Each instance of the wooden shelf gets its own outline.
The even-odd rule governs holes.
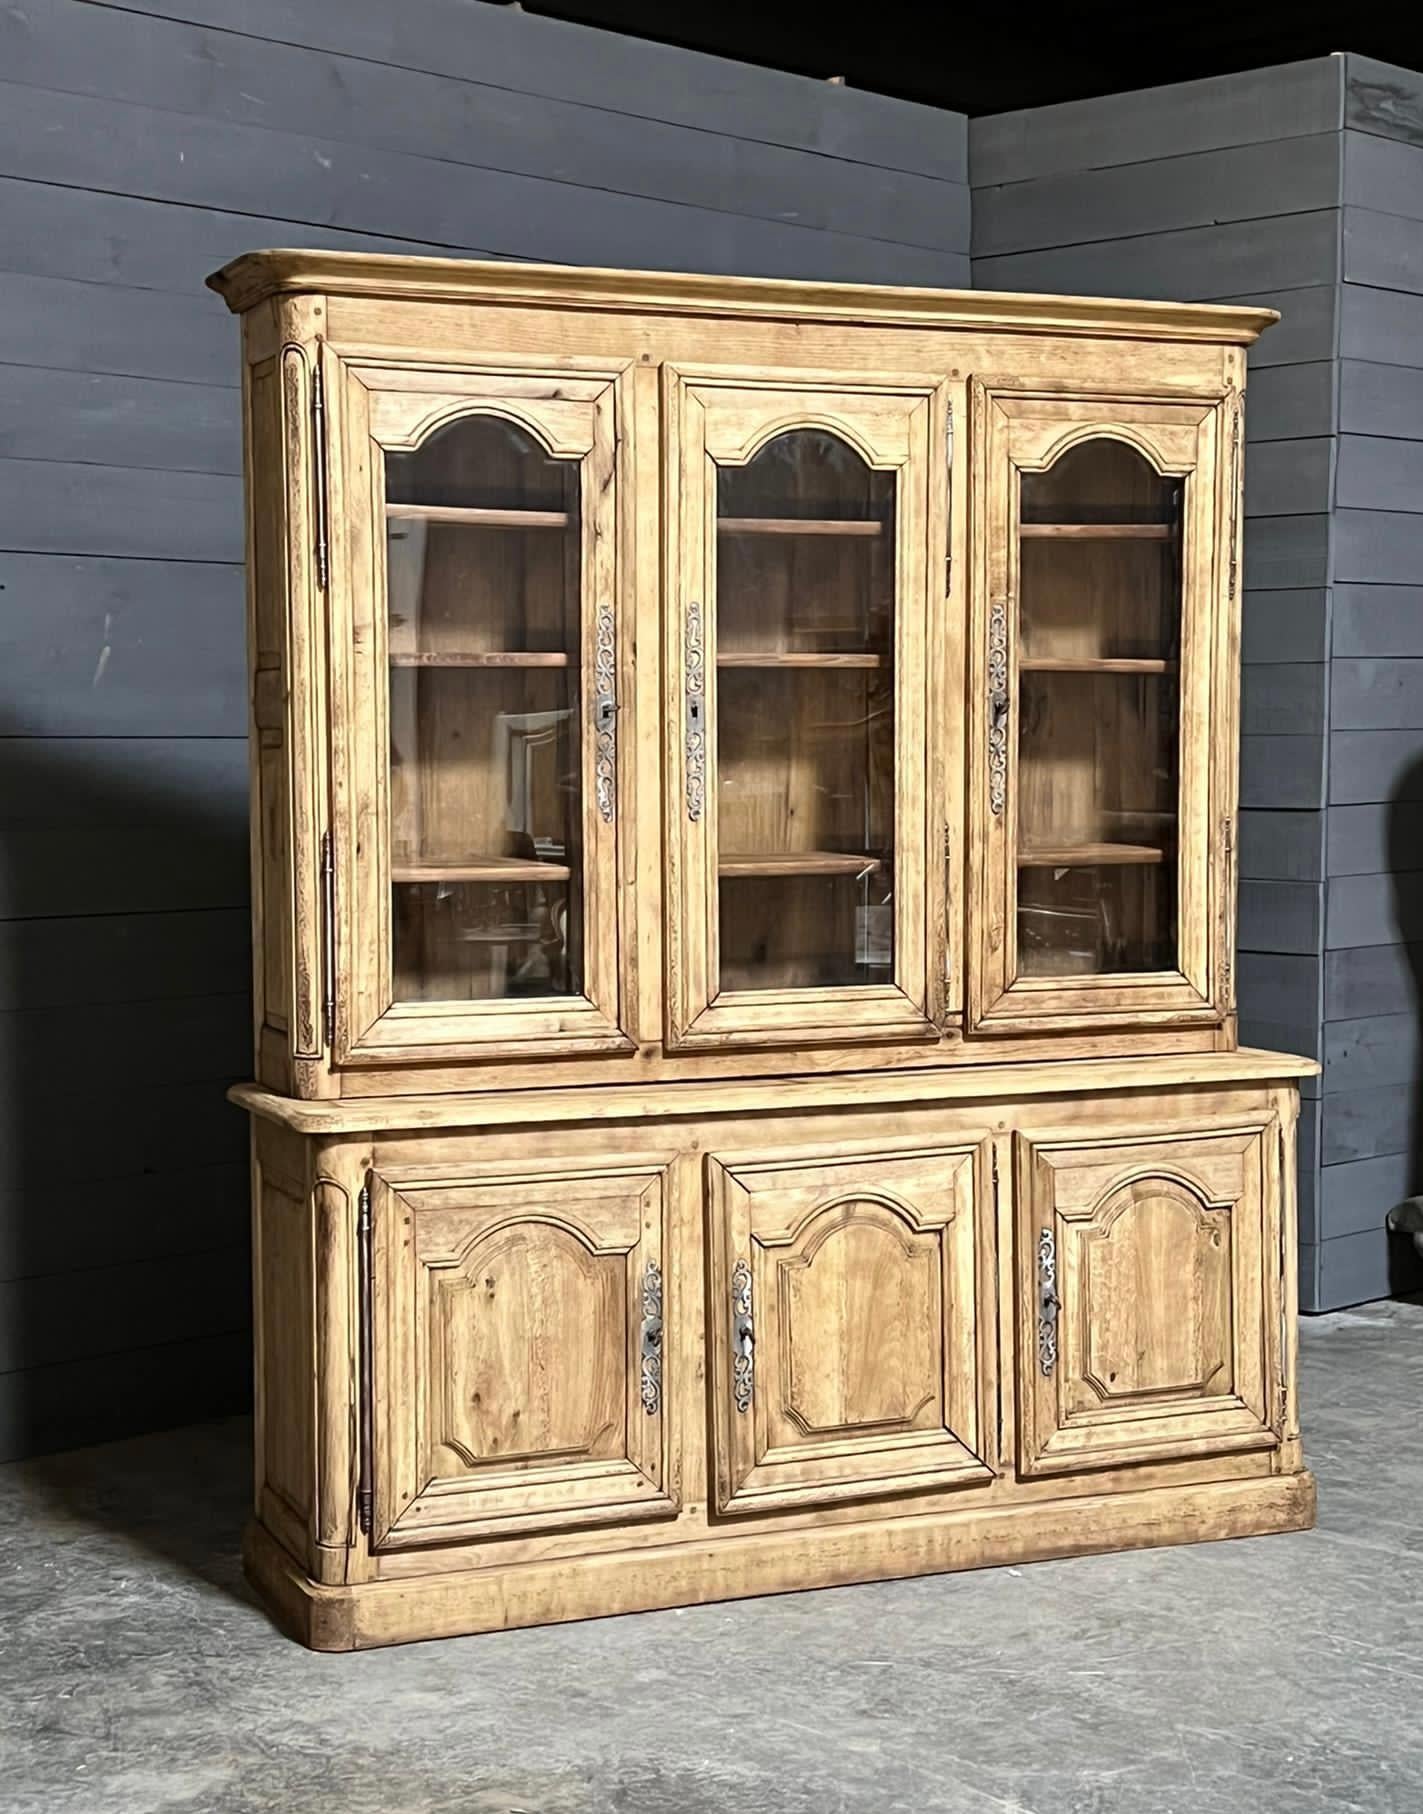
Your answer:
[[[769,669],[878,669],[884,665],[882,656],[871,653],[804,653],[771,651],[718,653],[715,664],[720,668]]]
[[[1174,525],[1163,523],[1035,523],[1020,523],[1019,536],[1024,539],[1049,538],[1072,540],[1140,540],[1163,541],[1172,539],[1176,532]]]
[[[717,871],[722,878],[796,876],[861,876],[879,872],[883,866],[880,859],[871,855],[848,854],[828,852],[784,852],[760,854],[737,853],[721,856]]]
[[[394,668],[519,669],[565,669],[571,665],[567,652],[469,651],[413,651],[389,653],[389,665]]]
[[[566,528],[571,521],[568,512],[519,509],[506,509],[386,503],[386,517],[392,520],[417,520],[509,529]]]
[[[1158,675],[1174,673],[1177,667],[1176,662],[1156,658],[1036,657],[1020,657],[1019,668],[1021,672],[1051,672],[1097,674],[1131,674]]]
[[[848,519],[821,519],[724,517],[716,520],[717,533],[747,535],[878,537],[884,533],[884,527],[879,521]]]
[[[1165,862],[1165,853],[1162,847],[1127,843],[1097,842],[1089,843],[1029,847],[1020,850],[1017,860],[1019,868],[1061,868],[1121,865],[1156,865]]]
[[[435,864],[397,865],[392,868],[391,879],[395,885],[412,885],[447,882],[557,882],[570,880],[572,871],[566,864],[530,858],[489,856],[477,858],[462,864]]]

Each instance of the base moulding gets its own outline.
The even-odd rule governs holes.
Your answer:
[[[1315,1481],[1310,1473],[1222,1481],[1006,1506],[909,1515],[850,1525],[707,1537],[649,1547],[407,1579],[334,1586],[315,1583],[260,1524],[249,1524],[242,1547],[247,1576],[278,1625],[311,1649],[334,1652],[755,1596],[1090,1554],[1310,1529],[1315,1521]]]

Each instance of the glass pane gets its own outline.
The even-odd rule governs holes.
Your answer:
[[[1102,438],[1077,445],[1042,474],[1023,474],[1020,500],[1018,766],[1018,968],[1026,976],[1142,972],[1177,968],[1177,847],[1182,480],[1162,477],[1133,447]]]
[[[893,974],[894,723],[894,474],[872,471],[854,450],[828,433],[806,430],[779,436],[745,466],[718,471],[717,601],[720,987],[775,990],[888,982]]]
[[[465,1001],[581,993],[582,912],[578,462],[553,460],[527,434],[496,418],[470,415],[442,430],[414,451],[385,454],[386,484],[393,972],[395,1001]]]

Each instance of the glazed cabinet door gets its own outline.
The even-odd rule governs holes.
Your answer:
[[[668,1515],[677,1508],[668,1490],[662,1349],[665,1183],[662,1169],[613,1171],[565,1166],[530,1175],[423,1178],[372,1175],[370,1190],[371,1351],[368,1358],[373,1460],[373,1546],[396,1546]]]
[[[481,373],[339,357],[326,350],[332,457],[331,589],[335,829],[331,918],[337,953],[334,1053],[342,1064],[471,1059],[628,1049],[620,1008],[616,841],[619,800],[619,666],[625,633],[619,544],[617,439],[621,400],[616,376],[565,372]]]
[[[1233,392],[1192,401],[1028,395],[978,386],[972,390],[976,512],[971,750],[975,904],[971,915],[970,1025],[983,1032],[1219,1022],[1228,1010],[1235,785],[1235,516],[1239,406]]]
[[[985,1145],[967,1144],[913,1152],[866,1153],[834,1159],[709,1157],[716,1505],[721,1512],[746,1513],[923,1492],[971,1484],[992,1477],[982,1456],[992,1294],[977,1276],[990,1257],[991,1162]]]
[[[936,390],[706,377],[668,370],[665,380],[668,567],[668,842],[671,873],[666,1006],[668,1045],[682,1049],[934,1036],[926,963],[925,667],[929,548],[942,546],[946,462],[929,458],[943,403]]]
[[[1166,1138],[1072,1139],[1018,1135],[1017,1269],[1019,1302],[1020,1468],[1026,1474],[1048,1474],[1271,1447],[1279,1442],[1282,1318],[1278,1126],[1271,1124]]]

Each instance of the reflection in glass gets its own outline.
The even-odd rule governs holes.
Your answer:
[[[1177,844],[1182,480],[1163,476],[1134,448],[1111,438],[1078,443],[1043,473],[1023,474],[1020,497],[1018,700],[1018,968],[1025,976],[1171,971],[1177,967]]]
[[[495,417],[469,415],[431,437],[412,453],[386,453],[387,579],[389,662],[389,803],[394,999],[458,1002],[581,992],[581,741],[579,737],[579,470],[576,462],[554,460],[524,431]]]
[[[888,982],[893,968],[894,722],[894,474],[874,471],[843,441],[819,430],[798,430],[775,438],[743,467],[719,469],[717,505],[717,719],[720,987],[773,990]]]

